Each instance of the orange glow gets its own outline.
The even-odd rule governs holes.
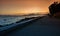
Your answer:
[[[23,8],[21,12],[33,13],[40,12],[42,10],[38,7],[34,7],[30,8],[25,8],[23,11]]]
[[[56,0],[12,0],[14,1],[10,0],[11,1],[7,0],[1,0],[0,3],[1,4],[0,8],[1,6],[0,11],[0,15],[21,15],[33,13],[39,13],[44,14],[45,12],[45,14],[49,12],[48,7],[51,3],[55,1]],[[58,1],[59,1],[60,0],[58,0]]]

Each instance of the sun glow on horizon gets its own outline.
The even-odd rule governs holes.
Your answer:
[[[4,11],[0,13],[2,15],[22,15],[34,13],[34,14],[37,13],[41,13],[42,14],[43,13],[44,15],[45,11],[41,11],[43,10],[39,7],[26,7],[24,8],[16,9],[15,7],[15,10],[11,9],[10,8],[7,12],[3,13]],[[6,10],[5,9],[5,11],[6,11]],[[9,11],[10,10],[12,11]]]
[[[41,9],[38,7],[34,7],[30,8],[26,8],[19,10],[22,12],[32,13],[41,12]]]
[[[48,13],[48,7],[50,4],[52,0],[51,1],[49,0],[18,0],[20,1],[16,0],[17,1],[13,0],[14,1],[10,0],[11,1],[7,0],[2,0],[4,1],[1,0],[0,3],[1,4],[0,15],[21,15],[33,13],[35,14],[36,13],[42,13],[40,14]]]

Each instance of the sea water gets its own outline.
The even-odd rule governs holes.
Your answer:
[[[40,16],[40,17],[44,15],[33,15],[35,16],[31,15],[33,16],[0,16],[0,25],[8,25],[14,23],[18,21],[22,21],[20,20],[27,18],[36,17]]]
[[[23,19],[26,19],[24,17],[20,17],[14,16],[15,17],[11,16],[0,16],[0,25],[5,25],[9,24],[7,25],[14,23]]]

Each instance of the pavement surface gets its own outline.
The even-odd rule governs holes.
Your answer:
[[[34,21],[36,22],[31,23],[28,25],[22,28],[20,27],[22,29],[18,29],[11,32],[5,35],[8,36],[60,36],[60,19],[52,18],[46,17],[41,19]]]

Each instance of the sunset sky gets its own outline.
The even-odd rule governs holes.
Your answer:
[[[20,15],[33,13],[37,13],[44,14],[49,12],[48,7],[49,5],[55,1],[60,1],[60,0],[0,0],[0,15]]]

